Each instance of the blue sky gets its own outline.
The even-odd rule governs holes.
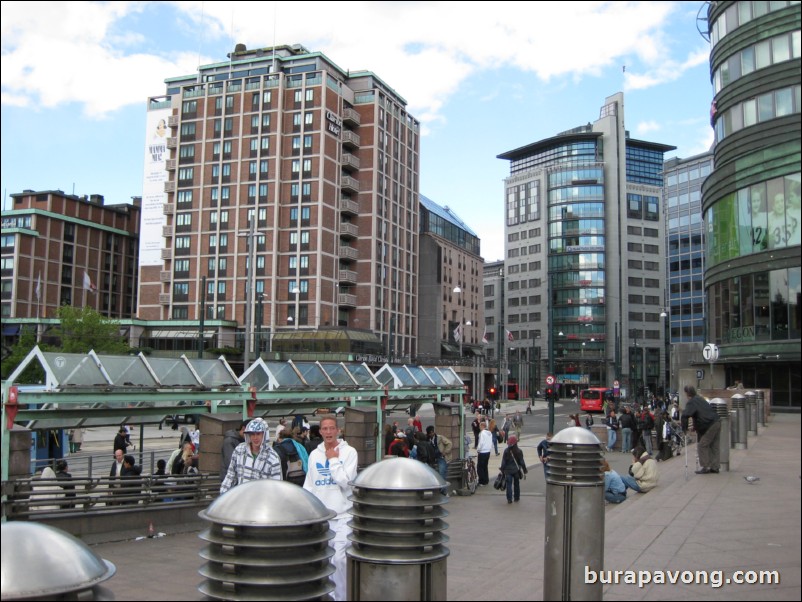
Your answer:
[[[236,42],[252,48],[297,43],[325,54],[343,69],[373,71],[407,100],[409,110],[422,123],[420,192],[440,204],[450,206],[482,239],[482,254],[488,262],[503,258],[503,179],[508,173],[508,162],[495,159],[498,154],[596,120],[605,97],[624,90],[626,125],[633,137],[678,146],[669,156],[687,157],[708,150],[713,140],[708,118],[712,96],[708,64],[709,45],[697,32],[697,14],[702,2],[498,2],[480,5],[446,2],[68,2],[2,2],[2,128],[2,182],[4,209],[10,194],[29,189],[104,195],[108,203],[126,202],[141,194],[146,97],[165,93],[164,78],[193,73],[198,64],[223,61]]]

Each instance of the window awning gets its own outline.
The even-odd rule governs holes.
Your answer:
[[[199,334],[199,330],[154,330],[149,334],[144,336],[144,338],[198,338]],[[204,339],[210,339],[215,335],[215,331],[204,330]]]
[[[20,327],[19,325],[13,325],[11,326],[4,326],[2,330],[2,336],[13,336],[19,333]]]
[[[441,343],[441,347],[443,351],[450,353],[459,354],[459,348],[448,343]]]

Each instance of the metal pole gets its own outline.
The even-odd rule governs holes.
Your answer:
[[[253,277],[255,273],[254,264],[254,252],[255,248],[254,239],[256,216],[255,214],[251,216],[249,228],[246,238],[248,249],[248,260],[245,296],[245,341],[243,359],[243,371],[248,369],[250,362],[251,340],[251,335],[253,316],[252,317],[253,289]]]
[[[548,314],[549,312],[548,326],[549,330],[548,335],[548,353],[549,375],[554,375],[554,322],[553,299],[553,274],[549,274],[548,285]],[[553,398],[549,398],[548,402],[549,410],[549,423],[548,432],[554,432],[555,411]]]
[[[264,294],[259,294],[258,299],[256,329],[256,357],[261,359],[262,347],[262,335],[263,313],[263,298]]]
[[[202,359],[204,350],[204,337],[205,315],[205,308],[206,286],[207,276],[202,276],[202,285],[200,299],[201,303],[200,304],[199,329],[198,359]]]

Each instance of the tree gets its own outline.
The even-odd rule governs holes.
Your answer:
[[[126,354],[130,349],[119,333],[119,322],[104,317],[92,308],[79,308],[63,305],[58,311],[60,326],[55,329],[55,334],[61,338],[61,350],[66,353],[86,353],[93,349],[96,353],[115,354]]]
[[[0,370],[3,379],[7,379],[37,344],[35,327],[22,326],[18,341],[11,348],[9,355],[2,360],[2,366]],[[44,371],[38,362],[32,362],[26,369],[16,380],[16,383],[23,384],[35,384],[43,382],[44,378]],[[40,345],[41,350],[47,350],[46,346]]]

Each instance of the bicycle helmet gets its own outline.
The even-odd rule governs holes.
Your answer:
[[[266,433],[268,429],[267,423],[261,418],[255,418],[248,423],[245,429],[244,433]]]

